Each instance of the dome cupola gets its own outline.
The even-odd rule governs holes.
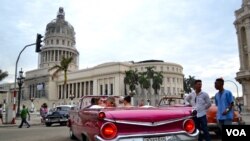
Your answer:
[[[57,17],[47,24],[45,34],[44,41],[44,45],[41,49],[41,51],[39,59],[39,68],[49,68],[55,65],[56,64],[60,64],[60,63],[62,56],[66,57],[67,58],[72,57],[74,58],[72,63],[69,68],[69,70],[78,70],[79,62],[78,64],[79,53],[76,48],[75,45],[75,32],[73,27],[70,23],[65,20],[65,15],[64,8],[60,7],[57,13]]]

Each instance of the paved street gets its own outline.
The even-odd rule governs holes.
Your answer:
[[[3,141],[71,141],[69,137],[68,129],[67,126],[60,126],[56,125],[51,127],[47,127],[40,125],[38,126],[32,126],[29,128],[24,127],[22,128],[12,127],[0,128],[0,140]]]

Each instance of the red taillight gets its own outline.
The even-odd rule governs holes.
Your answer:
[[[116,137],[117,133],[117,128],[115,124],[113,123],[107,122],[109,123],[105,123],[101,128],[100,132],[103,138],[108,139],[112,139]]]
[[[192,119],[188,119],[184,121],[183,127],[185,131],[189,133],[193,133],[195,130],[195,124],[193,120]]]
[[[98,115],[99,120],[100,119],[104,119],[106,116],[104,112],[100,112]]]

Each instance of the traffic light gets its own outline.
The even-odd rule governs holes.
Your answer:
[[[36,53],[41,52],[41,48],[42,44],[41,45],[43,36],[41,34],[37,34],[36,43],[36,50],[34,51],[38,52]]]

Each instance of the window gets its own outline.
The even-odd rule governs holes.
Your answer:
[[[113,84],[110,84],[110,95],[113,95]]]
[[[62,45],[66,44],[65,43],[65,40],[62,40]]]
[[[105,95],[108,95],[108,84],[105,84]]]
[[[59,44],[59,39],[57,39],[56,42],[56,44]]]
[[[90,81],[90,95],[93,95],[93,81]]]
[[[170,95],[171,95],[170,87],[167,87],[167,94]]]
[[[169,84],[170,82],[170,78],[168,76],[167,81]]]
[[[103,95],[103,85],[100,85],[100,95]]]

